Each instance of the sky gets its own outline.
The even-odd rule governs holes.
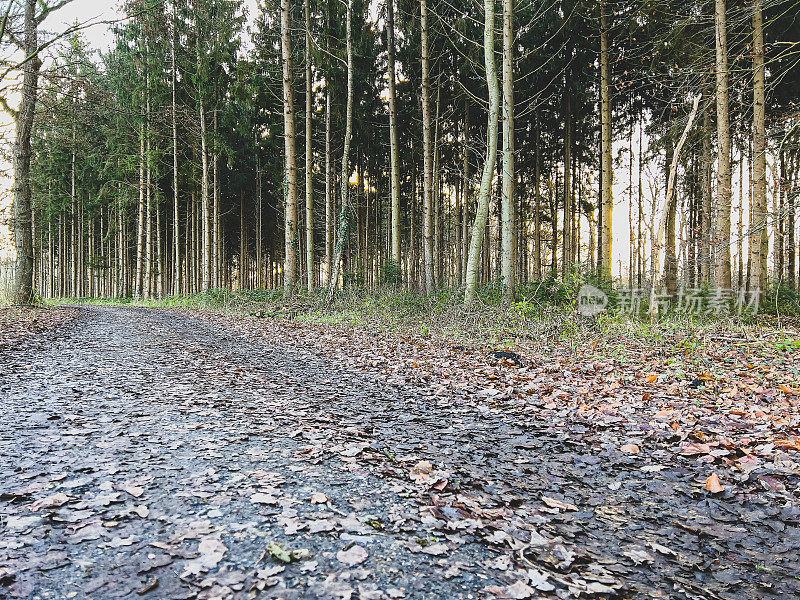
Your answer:
[[[45,22],[45,28],[50,31],[61,31],[75,23],[99,23],[88,27],[82,32],[91,47],[102,50],[107,50],[113,41],[113,34],[110,26],[101,22],[120,19],[122,15],[119,0],[75,0],[56,12]],[[616,203],[613,234],[614,238],[613,272],[619,274],[622,265],[627,265],[628,261],[629,247],[627,187],[628,176],[627,169],[619,168],[617,172],[614,193]],[[10,238],[8,229],[5,223],[9,211],[11,180],[7,177],[0,176],[0,261],[8,256],[10,248]],[[0,129],[3,133],[3,143],[9,143],[11,130],[5,113],[0,113]],[[257,0],[245,0],[249,17],[253,19],[257,8]],[[0,160],[0,170],[5,171],[9,168]],[[585,231],[581,235],[583,240],[587,239],[589,233]],[[615,144],[615,154],[622,144]]]

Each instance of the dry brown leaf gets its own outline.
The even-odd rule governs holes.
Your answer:
[[[724,491],[724,490],[717,475],[715,473],[707,478],[705,486],[706,490],[712,493],[719,493]]]

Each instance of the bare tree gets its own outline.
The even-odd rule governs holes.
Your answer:
[[[31,160],[32,156],[31,139],[37,100],[39,75],[42,64],[40,53],[44,47],[38,41],[38,27],[51,13],[73,1],[24,0],[23,15],[22,40],[11,33],[10,18],[13,2],[9,2],[0,25],[0,42],[7,36],[23,55],[21,60],[6,67],[3,77],[13,71],[23,71],[23,84],[19,109],[12,108],[5,96],[0,95],[0,107],[13,118],[15,125],[15,139],[12,151],[13,186],[12,223],[14,245],[16,253],[16,263],[10,299],[12,304],[30,304],[33,300],[34,254],[32,224]]]

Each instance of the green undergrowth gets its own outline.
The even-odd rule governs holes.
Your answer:
[[[159,300],[105,299],[62,299],[49,302],[56,304],[120,305],[208,310],[252,318],[288,320],[337,326],[351,326],[412,337],[434,337],[460,343],[488,346],[498,349],[557,347],[576,350],[590,344],[601,356],[628,353],[632,347],[664,348],[690,355],[701,351],[720,336],[735,337],[752,344],[769,343],[791,350],[800,346],[796,321],[780,320],[773,316],[716,318],[669,312],[653,322],[644,314],[637,316],[612,310],[589,318],[575,311],[576,287],[549,280],[521,286],[515,303],[503,303],[501,285],[488,285],[480,289],[475,303],[464,306],[462,289],[442,289],[430,295],[389,287],[370,292],[352,289],[339,292],[329,303],[321,290],[315,293],[300,292],[287,301],[281,291],[242,291],[216,290],[185,296],[168,296]],[[778,301],[790,304],[794,299],[784,292]]]

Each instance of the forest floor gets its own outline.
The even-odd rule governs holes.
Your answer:
[[[15,343],[26,337],[54,329],[75,317],[77,313],[76,309],[67,307],[14,307],[0,306],[0,348]]]
[[[675,331],[661,336],[565,339],[545,336],[515,343],[520,359],[496,359],[482,342],[330,324],[136,307],[80,307],[76,318],[54,329],[0,348],[0,597],[50,599],[79,598],[318,598],[322,599],[473,598],[786,598],[800,595],[800,381],[798,332],[769,329],[707,332],[702,338]]]

